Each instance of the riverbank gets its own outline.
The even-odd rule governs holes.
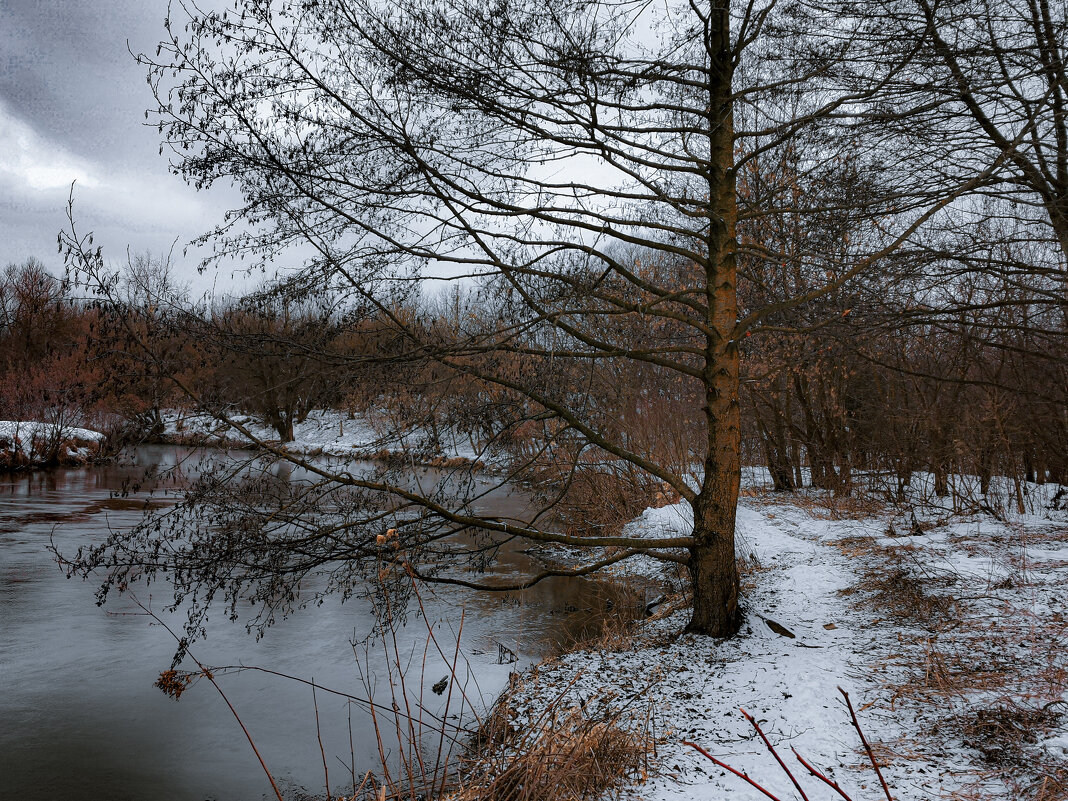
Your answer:
[[[312,457],[323,456],[341,459],[378,461],[399,460],[417,466],[448,468],[468,465],[480,469],[499,463],[499,457],[460,433],[450,429],[439,431],[436,437],[424,429],[398,432],[371,421],[367,416],[350,414],[334,410],[316,410],[293,426],[293,441],[282,443],[277,431],[253,415],[234,414],[229,419],[260,440],[296,456]],[[245,449],[251,447],[248,438],[235,427],[210,415],[168,409],[162,416],[163,430],[152,439],[167,444]]]
[[[736,775],[728,774],[684,742],[693,742],[784,799],[797,797],[791,783],[738,708],[747,709],[814,798],[821,792],[790,752],[792,748],[840,784],[856,801],[884,797],[837,688],[847,689],[896,801],[928,799],[1059,799],[1068,792],[1068,636],[1062,587],[1068,582],[1068,518],[1055,487],[1030,485],[1031,512],[1024,514],[953,513],[934,505],[920,508],[831,499],[815,493],[786,496],[751,489],[738,510],[739,558],[744,570],[746,622],[737,638],[721,642],[680,633],[689,615],[683,601],[667,602],[628,638],[609,639],[527,670],[497,705],[497,727],[519,737],[551,707],[562,719],[575,710],[589,717],[623,708],[630,730],[641,729],[655,741],[652,758],[632,768],[624,795],[651,800],[767,798]],[[667,536],[687,521],[688,509],[682,504],[646,512],[637,522],[649,536]],[[507,765],[507,744],[498,745],[492,764]]]
[[[58,423],[34,421],[0,421],[0,472],[28,470],[59,466],[77,466],[87,464],[99,458],[106,440],[105,434],[95,430]]]

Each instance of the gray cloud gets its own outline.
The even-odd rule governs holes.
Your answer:
[[[90,3],[65,0],[0,0],[0,265],[36,254],[56,269],[55,236],[65,222],[64,210],[71,180],[77,180],[76,201],[80,224],[97,232],[97,241],[119,258],[129,245],[134,251],[167,249],[176,237],[183,243],[216,222],[233,199],[225,192],[196,193],[168,171],[167,160],[159,155],[157,130],[145,126],[144,110],[153,103],[144,72],[127,50],[154,53],[167,11],[167,0],[96,0]],[[187,259],[186,272],[195,260]]]

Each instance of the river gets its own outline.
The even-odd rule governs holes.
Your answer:
[[[153,685],[161,671],[169,668],[175,644],[167,631],[144,616],[130,599],[112,597],[102,609],[94,604],[95,583],[67,579],[46,548],[52,537],[63,552],[102,538],[109,527],[125,527],[139,520],[146,496],[116,497],[124,482],[138,479],[148,467],[171,464],[182,452],[174,447],[146,445],[121,463],[0,476],[0,798],[28,801],[250,801],[274,795],[238,723],[214,688],[202,679],[173,701]],[[454,589],[436,592],[426,598],[427,615],[446,649],[455,644],[454,632],[464,610],[462,677],[469,695],[489,702],[505,687],[510,672],[541,657],[604,609],[604,586],[577,578],[547,581],[519,596],[486,595]],[[257,640],[239,623],[216,621],[192,651],[208,665],[251,665],[315,681],[319,685],[366,697],[365,679],[376,686],[375,700],[391,704],[381,648],[352,647],[372,629],[373,618],[367,601],[356,599],[297,612]],[[288,799],[325,797],[324,772],[311,687],[258,671],[238,671],[216,677]],[[378,744],[365,709],[321,690],[317,692],[319,727],[333,792],[349,788],[353,763],[358,774],[378,764]],[[400,653],[413,657],[408,676],[410,694],[422,692],[427,706],[439,712],[448,694],[434,695],[429,688],[448,674],[443,661],[431,655],[422,668],[427,623],[415,617],[397,632]],[[525,554],[513,552],[503,558],[497,572],[519,575],[536,567]],[[498,493],[488,502],[505,506],[523,503],[520,494]],[[502,646],[518,654],[518,663],[501,663]],[[138,598],[157,609],[163,604],[139,589]],[[168,588],[157,584],[152,590],[164,599]]]

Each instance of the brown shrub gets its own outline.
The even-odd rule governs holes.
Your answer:
[[[561,713],[548,714],[524,732],[517,732],[498,714],[487,721],[495,730],[486,733],[486,741],[508,743],[497,756],[481,759],[466,772],[466,778],[452,797],[457,801],[576,801],[599,798],[626,779],[642,782],[649,776],[648,760],[653,748],[653,739],[646,731],[634,729],[623,721],[617,712],[588,716],[583,708],[573,707]]]
[[[874,608],[886,611],[888,617],[918,623],[933,631],[960,621],[960,602],[952,596],[929,593],[927,589],[931,582],[930,577],[919,576],[905,566],[897,565],[885,570],[870,571],[861,585],[871,593],[869,602]]]
[[[629,466],[614,463],[586,464],[573,472],[564,465],[552,465],[542,470],[535,483],[542,485],[545,496],[558,498],[554,508],[554,516],[568,534],[579,535],[613,536],[620,533],[624,525],[650,507],[658,508],[679,501],[679,496],[669,485]]]

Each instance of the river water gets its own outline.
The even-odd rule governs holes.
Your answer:
[[[115,497],[126,481],[139,479],[150,466],[171,464],[182,453],[173,447],[149,445],[119,464],[0,476],[0,798],[27,801],[242,801],[274,797],[265,775],[232,713],[212,685],[201,679],[174,702],[153,685],[161,671],[169,668],[175,641],[127,598],[111,598],[103,609],[94,604],[95,583],[66,579],[46,548],[53,537],[62,553],[102,538],[110,527],[128,526],[139,520],[146,496]],[[397,631],[399,652],[411,663],[407,673],[409,695],[421,695],[430,711],[444,714],[444,700],[429,689],[450,672],[439,656],[423,657],[429,620],[445,650],[451,650],[462,611],[465,617],[459,675],[468,696],[490,702],[507,683],[510,671],[542,656],[604,609],[604,587],[577,578],[547,581],[517,597],[440,590],[426,598],[427,621],[415,617]],[[377,766],[379,749],[373,726],[364,708],[321,690],[317,692],[318,723],[309,685],[255,670],[223,673],[216,677],[288,798],[326,796],[320,734],[334,794],[351,787],[351,775]],[[192,653],[207,665],[251,665],[315,681],[317,685],[367,697],[367,684],[375,686],[375,701],[392,704],[381,647],[352,646],[372,630],[373,617],[367,601],[357,599],[297,612],[256,641],[240,623],[216,622]],[[517,576],[538,566],[522,553],[509,553],[495,570]],[[504,508],[522,503],[521,496],[499,493],[489,501]],[[518,654],[519,663],[501,663],[502,646]],[[160,607],[147,591],[138,591],[139,601]],[[395,733],[386,745],[391,757],[398,747]],[[165,600],[166,586],[151,588]],[[392,733],[388,714],[379,718]]]

